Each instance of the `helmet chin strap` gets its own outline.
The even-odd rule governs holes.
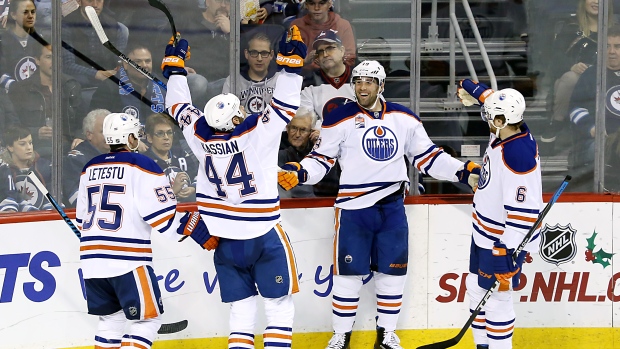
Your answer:
[[[134,135],[135,140],[136,138],[138,142],[135,148],[131,148],[130,144],[129,143],[128,141],[127,147],[128,147],[130,151],[135,152],[139,147],[140,143],[140,139],[135,137]]]
[[[498,127],[494,125],[493,121],[489,120],[488,123],[491,126],[495,128],[496,128],[495,134],[497,138],[501,138],[499,136],[500,130],[504,129],[507,125],[508,124],[504,124],[503,127]]]

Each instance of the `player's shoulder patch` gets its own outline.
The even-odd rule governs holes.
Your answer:
[[[418,115],[416,115],[413,111],[408,108],[397,103],[386,103],[386,113],[395,112],[406,114],[412,117],[417,120],[417,121],[422,122]]]
[[[531,171],[537,167],[537,153],[536,144],[534,140],[530,138],[530,134],[526,133],[525,135],[514,139],[502,145],[502,155],[504,162],[509,169],[517,173],[526,173]]]
[[[324,115],[324,119],[322,125],[324,127],[328,127],[333,126],[347,119],[351,118],[360,112],[360,108],[357,103],[353,102],[349,102],[338,107],[331,112],[326,115]]]

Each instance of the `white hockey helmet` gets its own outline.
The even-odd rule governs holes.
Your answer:
[[[496,116],[503,115],[506,120],[506,124],[515,124],[521,122],[523,119],[523,115],[526,106],[524,96],[518,91],[511,88],[507,88],[496,91],[484,101],[484,116],[488,122],[492,122]]]
[[[244,116],[240,110],[240,99],[233,94],[229,93],[223,93],[225,94],[220,94],[210,99],[205,106],[204,110],[204,114],[208,125],[213,128],[220,131],[228,132],[233,130],[235,126],[232,120],[235,117],[243,118]]]
[[[105,117],[103,124],[103,133],[106,144],[113,145],[124,144],[128,144],[128,138],[130,134],[133,134],[136,139],[140,140],[142,127],[138,119],[126,113],[111,113]]]
[[[352,82],[354,82],[356,77],[371,77],[377,79],[379,86],[382,86],[385,81],[386,75],[385,71],[382,65],[378,61],[374,60],[367,60],[362,62],[355,67],[352,72]]]

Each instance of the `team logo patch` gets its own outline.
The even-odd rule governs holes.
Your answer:
[[[15,69],[15,73],[14,75],[16,80],[19,81],[24,80],[30,77],[37,69],[35,62],[33,57],[28,56],[23,58],[16,64]]]
[[[27,175],[23,174],[15,176],[15,183],[17,191],[21,194],[21,199],[26,201],[29,204],[37,208],[41,208],[43,204],[45,199],[43,195],[37,188]]]
[[[566,227],[559,224],[552,226],[545,224],[545,227],[541,230],[540,255],[544,261],[557,265],[571,261],[575,257],[577,250],[575,239],[576,230],[569,224]]]
[[[220,102],[217,103],[216,106],[218,109],[223,109],[225,105],[224,104],[224,103],[220,101]]]
[[[136,316],[138,312],[136,307],[132,306],[128,308],[130,316]]]
[[[620,85],[617,85],[612,87],[607,91],[606,98],[606,106],[607,110],[608,110],[615,115],[620,116]]]
[[[260,96],[251,96],[248,101],[246,105],[251,114],[259,113],[263,111],[265,107],[265,103],[262,97]]]
[[[282,284],[283,282],[283,277],[279,275],[275,277],[275,282],[279,284]]]
[[[398,147],[398,141],[394,132],[388,128],[383,126],[374,126],[367,130],[362,138],[362,147],[366,155],[372,159],[378,161],[386,161],[391,159],[396,155]]]
[[[345,263],[352,263],[353,259],[351,255],[349,255],[345,256],[345,260],[344,258]]]
[[[491,173],[490,169],[491,167],[490,163],[490,159],[486,153],[485,153],[481,167],[480,171],[480,175],[478,185],[478,190],[483,189],[490,183],[491,177]]]
[[[122,112],[126,114],[130,115],[136,118],[136,119],[139,118],[139,109],[133,106],[127,106],[123,108]],[[127,121],[127,119],[124,115],[120,118],[124,121]]]
[[[365,123],[364,116],[362,115],[357,115],[355,118],[355,128],[357,129],[361,128],[365,128]]]

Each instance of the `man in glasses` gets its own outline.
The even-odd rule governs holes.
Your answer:
[[[333,0],[306,0],[304,4],[307,11],[306,15],[293,21],[291,25],[298,25],[304,42],[310,42],[319,35],[322,31],[326,31],[331,29],[336,31],[340,37],[345,48],[345,53],[344,58],[347,64],[353,66],[355,62],[356,52],[356,43],[353,31],[350,23],[339,15],[332,11]],[[305,61],[307,67],[317,68],[314,62],[316,56],[315,51],[310,51]]]
[[[173,124],[168,116],[160,113],[151,115],[147,118],[145,127],[146,139],[150,146],[144,154],[154,160],[158,166],[162,169],[168,178],[171,184],[173,192],[179,202],[190,202],[195,201],[196,184],[195,180],[197,173],[197,169],[196,162],[192,154],[185,153],[180,146],[174,144],[174,137]]]
[[[377,334],[374,349],[403,349],[395,332],[402,303],[408,264],[408,245],[409,231],[404,205],[404,193],[409,184],[404,156],[420,171],[437,179],[462,182],[473,187],[477,181],[476,164],[469,161],[465,163],[451,157],[429,139],[418,116],[410,110],[398,104],[381,100],[386,76],[383,66],[373,60],[360,63],[351,73],[357,103],[347,103],[327,115],[323,122],[317,147],[299,163],[290,163],[283,166],[278,182],[286,191],[300,184],[313,185],[323,178],[338,161],[342,167],[338,196],[335,202],[335,220],[332,319],[334,333],[326,349],[348,349],[364,279],[373,273],[377,304]]]
[[[345,49],[339,36],[336,31],[330,29],[322,32],[314,38],[313,47],[315,53],[315,62],[317,62],[320,68],[315,70],[304,82],[305,87],[302,91],[301,96],[301,106],[305,108],[313,110],[318,116],[319,121],[318,128],[325,116],[339,106],[355,100],[354,92],[351,86],[351,67],[344,62]]]
[[[243,51],[248,62],[247,66],[242,67],[240,73],[241,76],[240,83],[241,84],[239,97],[241,104],[249,114],[262,113],[271,101],[278,75],[275,64],[273,64],[274,53],[271,41],[267,35],[263,32],[258,32],[252,36],[248,43],[248,47]],[[230,75],[226,80],[222,93],[235,93],[230,88]]]

